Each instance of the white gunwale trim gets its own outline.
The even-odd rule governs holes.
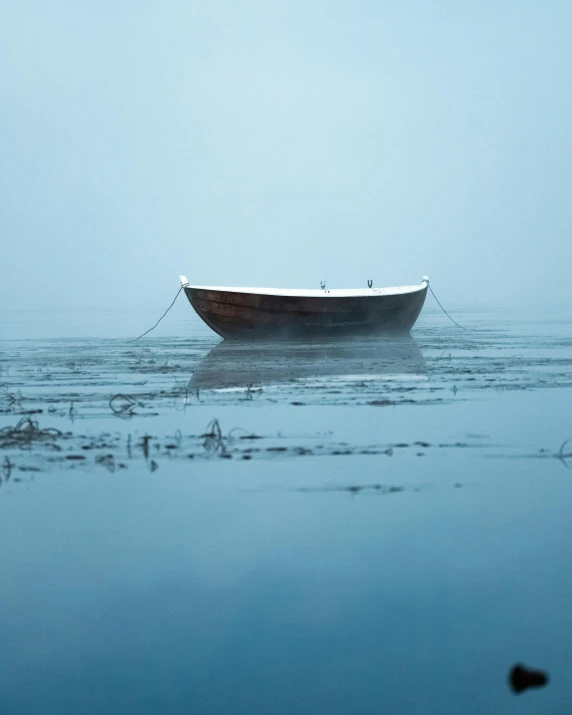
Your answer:
[[[326,298],[345,297],[354,297],[398,295],[417,292],[423,290],[427,287],[428,282],[424,282],[419,285],[378,288],[352,289],[285,289],[273,288],[239,287],[201,286],[191,285],[187,287],[195,289],[239,293],[285,297],[322,297]]]

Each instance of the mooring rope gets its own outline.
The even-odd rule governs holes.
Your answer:
[[[182,284],[171,304],[164,313],[159,319],[154,326],[136,338],[131,340],[136,341],[143,337],[156,328],[157,326],[166,315],[175,303],[180,293],[185,286]]]
[[[180,293],[186,285],[181,285],[175,297],[170,305],[164,313],[155,324],[154,326],[136,338],[132,339],[133,341],[137,341],[149,333],[157,327],[162,320],[168,313],[175,303]],[[448,318],[456,325],[460,328],[464,330],[468,330],[469,329],[461,325],[456,321],[452,318],[442,305],[435,294],[430,284],[428,282],[428,287],[436,301],[439,306]]]
[[[459,327],[464,330],[468,330],[469,329],[461,325],[456,321],[452,318],[442,305],[435,294],[429,283],[428,284],[429,290],[430,290],[437,303],[442,310],[445,314],[453,323]]]

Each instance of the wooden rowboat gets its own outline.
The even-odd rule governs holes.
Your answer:
[[[212,330],[227,339],[282,339],[306,337],[326,337],[408,333],[417,319],[425,301],[429,281],[425,276],[420,285],[388,288],[299,290],[294,289],[242,288],[191,286],[185,277],[181,276],[181,282],[188,299],[199,316]]]

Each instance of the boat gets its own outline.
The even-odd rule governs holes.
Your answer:
[[[380,288],[373,287],[370,280],[366,289],[329,289],[322,283],[321,289],[300,290],[290,289],[196,286],[190,285],[185,276],[180,276],[181,284],[190,303],[198,315],[212,330],[225,339],[249,340],[254,339],[289,339],[307,337],[355,336],[409,333],[422,309],[429,284],[428,278],[424,277],[420,285]]]
[[[427,366],[419,347],[411,335],[398,336],[380,337],[291,340],[287,342],[273,341],[251,341],[245,342],[224,340],[211,349],[196,367],[188,384],[189,390],[232,390],[275,385],[317,385],[326,378],[330,389],[334,384],[345,385],[369,385],[380,382],[404,382],[427,379]]]

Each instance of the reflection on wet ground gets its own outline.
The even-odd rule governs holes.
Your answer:
[[[572,528],[571,436],[572,321],[464,316],[471,328],[466,333],[425,318],[412,338],[344,343],[226,344],[209,337],[141,340],[24,340],[3,342],[0,354],[0,560],[5,588],[0,589],[0,710],[3,715],[121,714],[125,712],[212,715],[227,713],[370,715],[380,712],[454,714],[567,712],[572,706],[572,632],[568,632],[572,573],[568,557]]]
[[[81,412],[82,416],[110,413],[109,402],[116,394],[125,395],[123,402],[133,400],[131,406],[111,405],[111,412],[144,415],[166,408],[180,408],[193,403],[193,397],[216,405],[234,404],[242,398],[274,402],[301,400],[307,405],[366,404],[376,399],[396,401],[407,391],[418,401],[438,393],[440,400],[471,399],[483,390],[507,391],[572,386],[571,345],[567,338],[543,338],[482,330],[464,334],[427,330],[413,339],[375,340],[335,344],[315,343],[267,344],[216,343],[211,339],[188,340],[166,339],[135,343],[118,340],[30,341],[6,343],[0,357],[0,414],[28,414]]]
[[[303,380],[308,387],[308,382],[317,380],[347,384],[355,383],[362,384],[372,381],[426,376],[427,367],[417,343],[411,336],[400,338],[384,338],[354,341],[327,341],[279,343],[244,343],[224,341],[217,345],[201,360],[189,382],[189,388],[194,390],[259,387],[264,385],[291,384]]]

